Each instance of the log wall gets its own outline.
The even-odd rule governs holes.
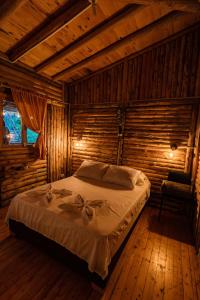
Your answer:
[[[73,104],[127,103],[132,103],[136,100],[141,99],[173,98],[188,97],[200,94],[200,24],[189,30],[173,37],[160,44],[147,49],[141,53],[131,56],[112,66],[83,79],[68,85],[68,100]]]
[[[52,105],[48,105],[47,120],[47,126],[46,133],[47,145],[48,153],[47,151],[48,174],[48,181],[50,182],[58,180],[66,176],[67,174],[67,165],[68,131],[68,122],[67,124],[68,116],[68,110],[67,106],[65,107],[60,107]]]
[[[124,139],[122,157],[122,164],[137,168],[141,170],[147,175],[151,182],[152,186],[151,188],[152,204],[159,203],[160,195],[160,189],[162,180],[167,179],[169,170],[172,169],[189,173],[191,171],[193,154],[193,147],[195,139],[194,133],[197,119],[197,111],[198,105],[183,105],[185,104],[174,105],[169,101],[168,105],[152,106],[134,106],[126,109],[126,114],[124,132]],[[170,145],[175,144],[177,145],[177,150],[173,151],[173,156],[171,159],[170,154],[172,153]],[[177,204],[168,202],[168,206],[174,207]]]
[[[143,170],[149,177],[152,184],[152,203],[159,205],[161,180],[166,179],[170,169],[180,170],[192,173],[194,153],[196,127],[200,100],[200,24],[187,30],[159,44],[149,48],[142,52],[131,56],[111,66],[80,80],[67,85],[67,99],[72,105],[72,136],[71,159],[72,171],[76,170],[83,158],[89,158],[132,166]],[[179,148],[174,152],[173,159],[169,157],[170,147],[175,142]],[[110,118],[101,120],[102,109],[111,113]],[[82,135],[82,144],[77,143],[77,138]],[[111,106],[115,106],[115,110],[111,110]],[[116,113],[120,110],[120,118]],[[113,130],[112,134],[108,133]]]
[[[7,62],[0,59],[0,86],[8,87],[8,88],[12,87],[16,87],[30,90],[41,95],[46,96],[49,103],[55,103],[53,104],[63,103],[63,94],[62,85],[49,80],[25,69]]]
[[[38,160],[34,153],[34,149],[33,146],[26,146],[10,145],[8,146],[0,145],[0,206],[6,204],[18,193],[46,183],[48,181],[52,181],[66,175],[67,137],[67,116],[65,112],[62,85],[51,81],[22,68],[0,60],[0,86],[7,87],[20,87],[46,96],[48,101],[48,115],[46,127],[47,160]],[[2,128],[2,107],[1,105],[0,122],[0,128]],[[4,98],[4,95],[0,95],[0,100]],[[0,136],[2,136],[2,132],[0,132]]]
[[[196,209],[194,219],[194,228],[195,236],[196,246],[197,252],[200,252],[200,150],[198,156],[199,157],[198,166],[196,177],[195,185],[196,197]]]
[[[71,174],[80,166],[81,162],[85,159],[91,159],[116,164],[118,155],[118,108],[107,108],[103,109],[95,108],[90,108],[82,110],[76,108],[72,108],[71,115],[72,115],[71,134],[72,139],[71,148]]]
[[[68,127],[67,120],[68,108],[52,105],[48,105],[47,122],[46,127],[47,160],[37,160],[32,146],[4,146],[0,148],[0,171],[1,193],[0,204],[3,205],[7,204],[16,194],[46,183],[61,179],[67,175],[67,155]]]
[[[136,104],[131,106],[121,107],[111,107],[107,108],[103,106],[85,108],[78,106],[72,107],[72,128],[71,135],[72,139],[71,148],[71,173],[74,173],[84,159],[90,159],[97,160],[114,164],[125,165],[142,170],[149,178],[152,184],[151,193],[151,203],[155,205],[159,205],[160,197],[160,187],[163,179],[167,179],[168,173],[170,169],[175,169],[181,171],[190,172],[192,167],[193,149],[195,138],[194,134],[197,120],[198,104],[192,104],[188,105],[183,102],[174,104],[171,101],[160,103],[160,107],[153,102],[148,105]],[[173,153],[173,158],[170,158],[171,149],[170,145],[175,143],[178,148]]]
[[[1,205],[6,205],[14,196],[20,192],[22,192],[46,183],[47,181],[47,168],[46,161],[40,160],[36,160],[33,146],[22,147],[24,146],[10,146],[0,148],[0,153],[1,187],[1,195],[0,199]]]

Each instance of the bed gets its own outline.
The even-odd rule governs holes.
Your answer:
[[[65,248],[83,260],[87,262],[89,271],[97,274],[104,280],[108,274],[108,269],[112,259],[127,235],[143,208],[150,195],[150,182],[143,173],[143,183],[135,185],[133,189],[128,189],[113,183],[105,182],[92,178],[88,178],[73,176],[43,186],[17,195],[12,201],[7,214],[7,222],[16,221],[37,232]],[[69,204],[69,199],[75,199],[77,195],[81,195],[82,199],[86,199],[87,203],[96,203],[92,209],[94,214],[90,220],[83,218],[83,210],[74,211]],[[49,201],[44,201],[44,194],[50,190],[55,192],[54,198]]]

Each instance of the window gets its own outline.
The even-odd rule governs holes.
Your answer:
[[[19,113],[16,107],[9,105],[5,105],[3,108],[3,127],[4,125],[3,133],[4,131],[3,138],[3,143],[6,144],[21,144],[22,142],[22,127],[21,118]]]
[[[35,132],[30,129],[23,126],[22,122],[21,117],[14,103],[8,101],[4,101],[3,108],[3,144],[33,144],[37,141],[38,135],[39,134]]]
[[[36,132],[31,130],[32,129],[27,128],[26,132],[27,136],[27,143],[30,144],[34,144],[37,140],[38,136],[38,132],[37,134]]]

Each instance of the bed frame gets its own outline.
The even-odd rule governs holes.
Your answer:
[[[96,273],[91,273],[88,269],[88,264],[83,260],[77,256],[73,254],[68,250],[54,241],[49,239],[41,234],[29,228],[23,224],[14,220],[10,219],[9,222],[9,227],[12,232],[17,238],[21,238],[26,240],[40,248],[42,251],[64,263],[71,268],[75,270],[78,270],[86,276],[93,284],[97,285],[101,289],[105,288],[107,282],[110,277],[115,266],[129,238],[136,224],[146,205],[146,203],[133,224],[130,229],[121,245],[113,257],[111,262],[109,266],[109,272],[107,276],[104,280]]]

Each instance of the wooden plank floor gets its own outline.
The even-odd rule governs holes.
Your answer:
[[[142,215],[133,232],[106,287],[102,300],[114,299],[119,300],[125,300],[129,299],[136,300],[152,300],[156,299],[169,300],[200,300],[200,264],[199,259],[196,255],[192,242],[191,231],[187,219],[182,216],[179,217],[168,212],[164,212],[159,222],[158,217],[158,209],[146,208]]]
[[[25,241],[17,239],[11,235],[4,223],[4,218],[6,213],[6,209],[0,209],[0,299],[28,300],[53,299],[85,299],[90,300],[125,299],[142,299],[152,300],[156,299],[171,300],[175,300],[200,299],[200,266],[199,261],[191,244],[192,241],[189,227],[186,220],[182,217],[178,217],[169,213],[165,212],[159,223],[157,216],[158,210],[147,207],[142,214],[117,264],[102,296],[92,289],[89,281],[84,276],[77,271],[71,269],[59,262]]]
[[[93,290],[89,279],[84,277],[84,275],[68,267],[57,260],[49,256],[43,251],[24,240],[18,239],[11,235],[7,227],[4,222],[7,210],[7,208],[0,208],[0,300],[41,300],[45,299],[52,300],[64,300],[68,299],[81,300],[98,300],[102,297],[97,291]]]

